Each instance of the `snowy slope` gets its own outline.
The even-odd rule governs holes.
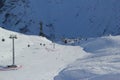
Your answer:
[[[46,38],[35,36],[28,36],[21,34],[9,31],[3,30],[5,29],[0,28],[0,39],[5,39],[5,41],[0,41],[0,52],[1,50],[0,57],[0,67],[12,64],[12,41],[13,40],[9,39],[10,34],[16,34],[18,38],[18,39],[15,40],[15,44],[16,64],[18,65],[22,65],[22,68],[18,70],[12,71],[0,71],[0,80],[53,80],[54,78],[58,73],[59,72],[69,64],[73,62],[78,58],[83,58],[90,54],[85,53],[82,48],[78,46],[74,47],[75,46],[67,46],[56,44],[54,45],[56,46],[54,50],[53,45],[49,40],[46,39]],[[29,47],[28,48],[28,43],[31,46]],[[40,45],[41,44],[43,45]]]
[[[80,44],[84,49],[87,53],[88,52],[92,54],[86,58],[82,59],[79,59],[74,62],[66,67],[66,68],[61,71],[58,76],[55,77],[55,80],[120,80],[120,48],[119,50],[120,46],[120,36],[108,36],[110,37],[105,37],[93,39],[89,39],[88,41],[84,41]]]
[[[93,37],[111,34],[114,35],[119,35],[120,33],[120,25],[119,27],[120,21],[119,22],[120,16],[120,9],[119,11],[120,4],[120,0],[6,0],[4,4],[5,5],[1,5],[0,10],[0,17],[1,17],[0,21],[0,25],[4,26],[4,28],[15,31],[28,34],[39,34],[39,22],[42,21],[44,26],[44,30],[46,34],[50,35],[51,33],[50,27],[53,27],[54,27],[55,31],[55,35],[59,36],[72,37]],[[1,0],[3,1],[5,0]]]
[[[106,37],[89,39],[85,42],[84,40],[80,42],[79,46],[71,46],[65,45],[55,44],[55,48],[53,48],[53,43],[45,38],[36,36],[29,36],[5,30],[1,28],[0,29],[0,35],[1,33],[0,39],[2,40],[4,37],[5,41],[1,41],[0,42],[0,52],[1,50],[0,57],[0,67],[12,64],[12,43],[11,39],[9,39],[10,34],[16,34],[18,38],[18,39],[15,40],[15,44],[16,64],[18,65],[22,65],[22,68],[18,70],[12,71],[0,71],[0,79],[3,80],[102,80],[120,80],[120,50],[119,51],[120,43],[120,36],[110,36]],[[29,43],[30,47],[27,47]]]
[[[1,50],[0,57],[0,67],[12,64],[12,58],[11,60],[12,52],[12,46],[11,39],[9,39],[10,34],[16,34],[18,38],[15,42],[16,62],[17,65],[22,65],[22,68],[18,70],[14,71],[0,71],[0,79],[3,80],[14,80],[12,79],[19,80],[25,80],[23,79],[36,80],[102,80],[120,80],[120,76],[119,78],[120,72],[120,49],[119,51],[120,43],[120,36],[112,36],[97,38],[87,39],[89,40],[85,41],[84,40],[80,42],[79,46],[68,46],[57,44],[55,44],[55,48],[53,48],[53,43],[45,38],[36,36],[28,36],[14,32],[5,30],[1,28],[0,29],[0,35],[1,33],[0,40],[5,39],[5,41],[0,41],[0,52]],[[29,43],[30,47],[27,47]]]

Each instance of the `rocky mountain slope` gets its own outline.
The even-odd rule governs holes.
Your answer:
[[[7,29],[27,34],[38,35],[40,31],[40,27],[39,23],[42,22],[44,27],[44,33],[50,36],[51,34],[55,34],[58,37],[62,36],[69,37],[96,37],[104,35],[112,34],[113,35],[119,35],[120,33],[120,13],[119,15],[120,9],[119,10],[120,4],[120,0],[76,0],[32,0],[1,0],[0,3],[0,25],[6,29]]]

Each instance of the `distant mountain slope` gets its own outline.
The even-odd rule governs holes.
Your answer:
[[[0,6],[0,25],[7,29],[13,30],[19,32],[27,34],[33,34],[38,35],[39,33],[39,22],[42,21],[43,23],[44,28],[44,32],[49,35],[54,32],[56,35],[57,36],[63,36],[63,35],[67,37],[94,37],[111,34],[114,35],[119,35],[120,33],[120,8],[119,10],[120,4],[120,0],[64,0],[66,1],[62,0],[2,0],[0,3],[2,3]],[[54,26],[54,31],[53,29]]]

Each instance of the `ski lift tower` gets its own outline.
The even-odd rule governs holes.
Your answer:
[[[9,38],[12,39],[12,52],[13,50],[12,55],[12,65],[7,66],[9,67],[17,67],[17,65],[15,65],[15,48],[14,43],[14,39],[17,39],[17,36],[12,34],[12,36],[11,34]]]

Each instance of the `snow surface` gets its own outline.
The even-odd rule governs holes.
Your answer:
[[[0,45],[0,52],[1,50],[0,57],[0,67],[6,66],[12,64],[12,41],[9,37],[11,33],[17,35],[18,39],[15,40],[15,49],[16,61],[16,65],[22,65],[22,68],[18,70],[8,71],[0,71],[0,80],[120,80],[120,76],[119,78],[120,72],[120,36],[112,36],[97,38],[92,38],[85,40],[81,40],[79,44],[79,45],[74,46],[66,45],[55,44],[55,49],[53,46],[54,44],[50,41],[43,37],[30,35],[32,36],[25,35],[18,33],[10,31],[0,28],[0,40],[1,38]],[[6,39],[3,42],[2,39]],[[30,47],[27,46],[30,45]]]
[[[76,61],[69,65],[59,73],[59,75],[55,77],[55,80],[120,80],[120,48],[119,50],[120,46],[120,36],[110,36],[108,37],[104,37],[100,38],[90,39],[87,41],[81,41],[80,46],[82,46],[86,52],[90,53],[91,55],[86,58],[82,59],[77,59]]]
[[[10,31],[0,28],[0,35],[1,33],[0,40],[5,39],[5,41],[0,41],[0,52],[1,50],[0,57],[0,67],[12,64],[12,41],[13,40],[9,39],[10,34],[16,34],[18,38],[18,39],[15,40],[15,49],[16,61],[16,65],[22,65],[22,68],[18,70],[10,71],[0,71],[0,80],[120,80],[120,48],[119,50],[120,44],[120,36],[111,36],[98,38],[88,39],[87,41],[83,40],[81,41],[79,45],[74,46],[66,45],[55,44],[55,48],[53,47],[53,43],[45,38],[44,37],[36,36],[31,36],[25,35]],[[29,43],[30,47],[27,47]]]
[[[88,54],[84,52],[82,48],[78,46],[77,47],[71,46],[67,46],[56,44],[54,49],[53,46],[52,42],[48,40],[45,38],[37,36],[27,36],[22,34],[14,33],[16,32],[7,31],[1,28],[0,29],[0,34],[1,34],[0,38],[3,39],[4,37],[5,41],[3,42],[4,41],[0,41],[0,52],[1,50],[0,57],[0,66],[4,66],[12,64],[12,41],[13,40],[9,39],[10,34],[16,34],[18,38],[18,39],[15,40],[15,45],[16,63],[18,65],[22,65],[22,68],[18,70],[14,71],[0,71],[0,80],[53,80],[56,75],[70,63],[74,62],[75,60],[79,58],[83,58],[87,56]],[[28,43],[31,46],[29,47],[28,48]],[[44,44],[43,45],[39,45],[42,44]],[[45,44],[45,47],[44,45]]]

